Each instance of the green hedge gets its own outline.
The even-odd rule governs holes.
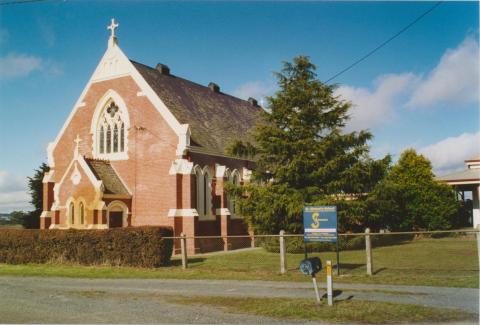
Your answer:
[[[172,254],[173,240],[163,238],[173,236],[172,229],[167,227],[134,227],[130,228],[118,228],[103,230],[60,230],[0,229],[0,263],[18,264],[35,263],[70,263],[86,265],[95,265],[104,264],[122,266],[149,267],[156,267],[168,264]]]

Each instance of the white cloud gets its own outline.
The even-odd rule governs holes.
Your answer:
[[[11,53],[4,57],[0,57],[0,78],[5,79],[9,79],[27,76],[33,71],[38,70],[42,68],[42,59],[37,57],[23,54],[17,54]]]
[[[14,210],[31,210],[32,208],[31,204],[29,203],[30,199],[27,189],[27,182],[26,178],[20,177],[3,170],[0,170],[0,213],[6,213],[10,212]]]
[[[259,81],[250,81],[240,86],[233,91],[233,95],[239,98],[246,99],[252,97],[260,101],[266,96],[270,94],[274,90],[274,86],[272,83]]]
[[[479,101],[479,43],[471,37],[467,37],[457,48],[447,50],[440,60],[438,64],[420,84],[413,93],[407,104],[408,107],[413,107],[430,106],[434,104],[443,103],[461,104],[468,103],[475,103]]]
[[[29,194],[25,191],[16,191],[4,193],[0,192],[0,213],[9,213],[16,210],[25,211],[29,211],[33,209],[32,205],[29,203],[30,199]]]
[[[406,92],[416,81],[415,75],[410,73],[403,74],[394,74],[384,75],[376,79],[374,83],[375,89],[372,91],[367,88],[347,86],[341,86],[335,90],[335,94],[341,96],[341,98],[352,102],[353,106],[350,111],[351,119],[347,122],[346,131],[369,129],[373,128],[392,119],[394,112],[394,107],[395,99]]]
[[[465,168],[464,160],[466,160],[480,155],[480,131],[473,133],[464,133],[455,137],[449,137],[438,142],[418,149],[418,152],[426,156],[432,163],[434,171],[437,175],[440,175]]]

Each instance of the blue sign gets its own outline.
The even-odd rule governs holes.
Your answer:
[[[304,231],[304,242],[330,242],[335,243],[337,240],[337,211],[336,206],[307,206],[303,208]]]

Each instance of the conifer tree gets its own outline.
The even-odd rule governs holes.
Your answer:
[[[362,193],[383,177],[390,162],[389,156],[381,161],[375,161],[369,158],[367,141],[372,137],[368,131],[352,132],[345,132],[344,128],[348,118],[348,111],[351,105],[334,94],[335,86],[322,83],[316,76],[316,68],[306,56],[297,56],[290,62],[285,62],[281,71],[276,73],[279,89],[273,96],[267,98],[268,106],[254,132],[256,168],[253,175],[253,181],[243,189],[229,187],[230,194],[244,197],[238,201],[242,212],[249,220],[254,229],[260,233],[275,233],[282,229],[291,232],[302,232],[302,208],[304,204],[325,203],[333,200],[334,195],[344,193]],[[237,146],[241,149],[249,146],[237,140]]]

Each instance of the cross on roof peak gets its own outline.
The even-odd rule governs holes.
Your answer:
[[[117,23],[115,23],[115,19],[113,18],[111,19],[111,23],[108,27],[107,25],[107,29],[111,31],[111,36],[109,37],[113,38],[117,37],[115,36],[115,32],[116,28],[120,25]]]

